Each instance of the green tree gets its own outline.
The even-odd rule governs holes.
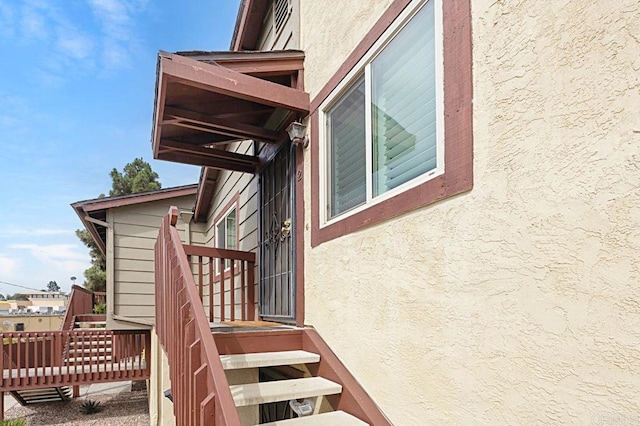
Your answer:
[[[121,174],[115,167],[110,173],[112,180],[112,188],[109,193],[109,196],[116,196],[127,195],[141,192],[157,190],[161,188],[161,184],[158,180],[159,176],[151,168],[150,164],[146,162],[141,158],[136,158],[134,161],[125,165]]]
[[[6,299],[4,295],[2,294],[0,294],[0,299],[1,301],[5,301]]]
[[[60,288],[56,281],[49,281],[49,283],[47,285],[47,291],[52,292],[59,292],[60,290]]]
[[[161,184],[158,180],[159,176],[151,168],[150,164],[146,162],[141,158],[136,158],[132,162],[125,165],[122,173],[115,168],[109,173],[112,180],[112,187],[109,192],[109,196],[120,196],[161,189]],[[106,259],[90,234],[86,229],[81,230],[76,230],[76,234],[83,244],[89,248],[91,260],[91,266],[84,271],[85,283],[82,285],[89,290],[102,292],[106,291]],[[100,194],[99,198],[103,198],[105,194]]]

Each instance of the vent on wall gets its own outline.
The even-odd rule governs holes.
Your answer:
[[[275,30],[276,34],[279,33],[291,12],[291,0],[274,0],[274,9],[273,13]]]

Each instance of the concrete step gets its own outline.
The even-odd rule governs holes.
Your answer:
[[[342,392],[342,386],[338,384],[321,377],[311,377],[305,378],[246,384],[229,386],[237,407],[266,403],[313,397],[324,395],[338,394]]]
[[[319,362],[320,356],[316,354],[300,350],[293,351],[271,352],[240,354],[230,355],[221,355],[220,359],[225,370],[248,368],[254,368],[276,366],[315,363]]]
[[[368,425],[368,424],[353,416],[343,411],[334,411],[336,412],[331,412],[297,418],[286,420],[272,422],[261,425],[264,426],[324,426],[328,425],[345,426],[359,426]]]

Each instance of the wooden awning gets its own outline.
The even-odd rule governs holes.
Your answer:
[[[302,76],[304,53],[300,51],[269,51],[265,52],[186,52],[173,54],[160,52],[158,62],[154,122],[152,139],[154,158],[183,163],[242,172],[255,173],[259,162],[256,156],[234,153],[225,149],[228,143],[241,140],[253,140],[268,143],[279,143],[287,137],[284,129],[293,121],[309,113],[309,95],[302,90]]]

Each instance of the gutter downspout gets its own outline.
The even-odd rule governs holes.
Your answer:
[[[181,210],[180,215],[185,225],[184,236],[184,242],[187,246],[191,244],[191,239],[190,224],[194,215],[194,211],[182,211]]]
[[[114,243],[113,220],[108,209],[106,212],[107,222],[94,218],[86,214],[84,218],[85,221],[105,227],[107,231],[106,242],[106,298],[107,306],[106,312],[108,321],[114,317],[114,299],[115,295],[114,284]]]

